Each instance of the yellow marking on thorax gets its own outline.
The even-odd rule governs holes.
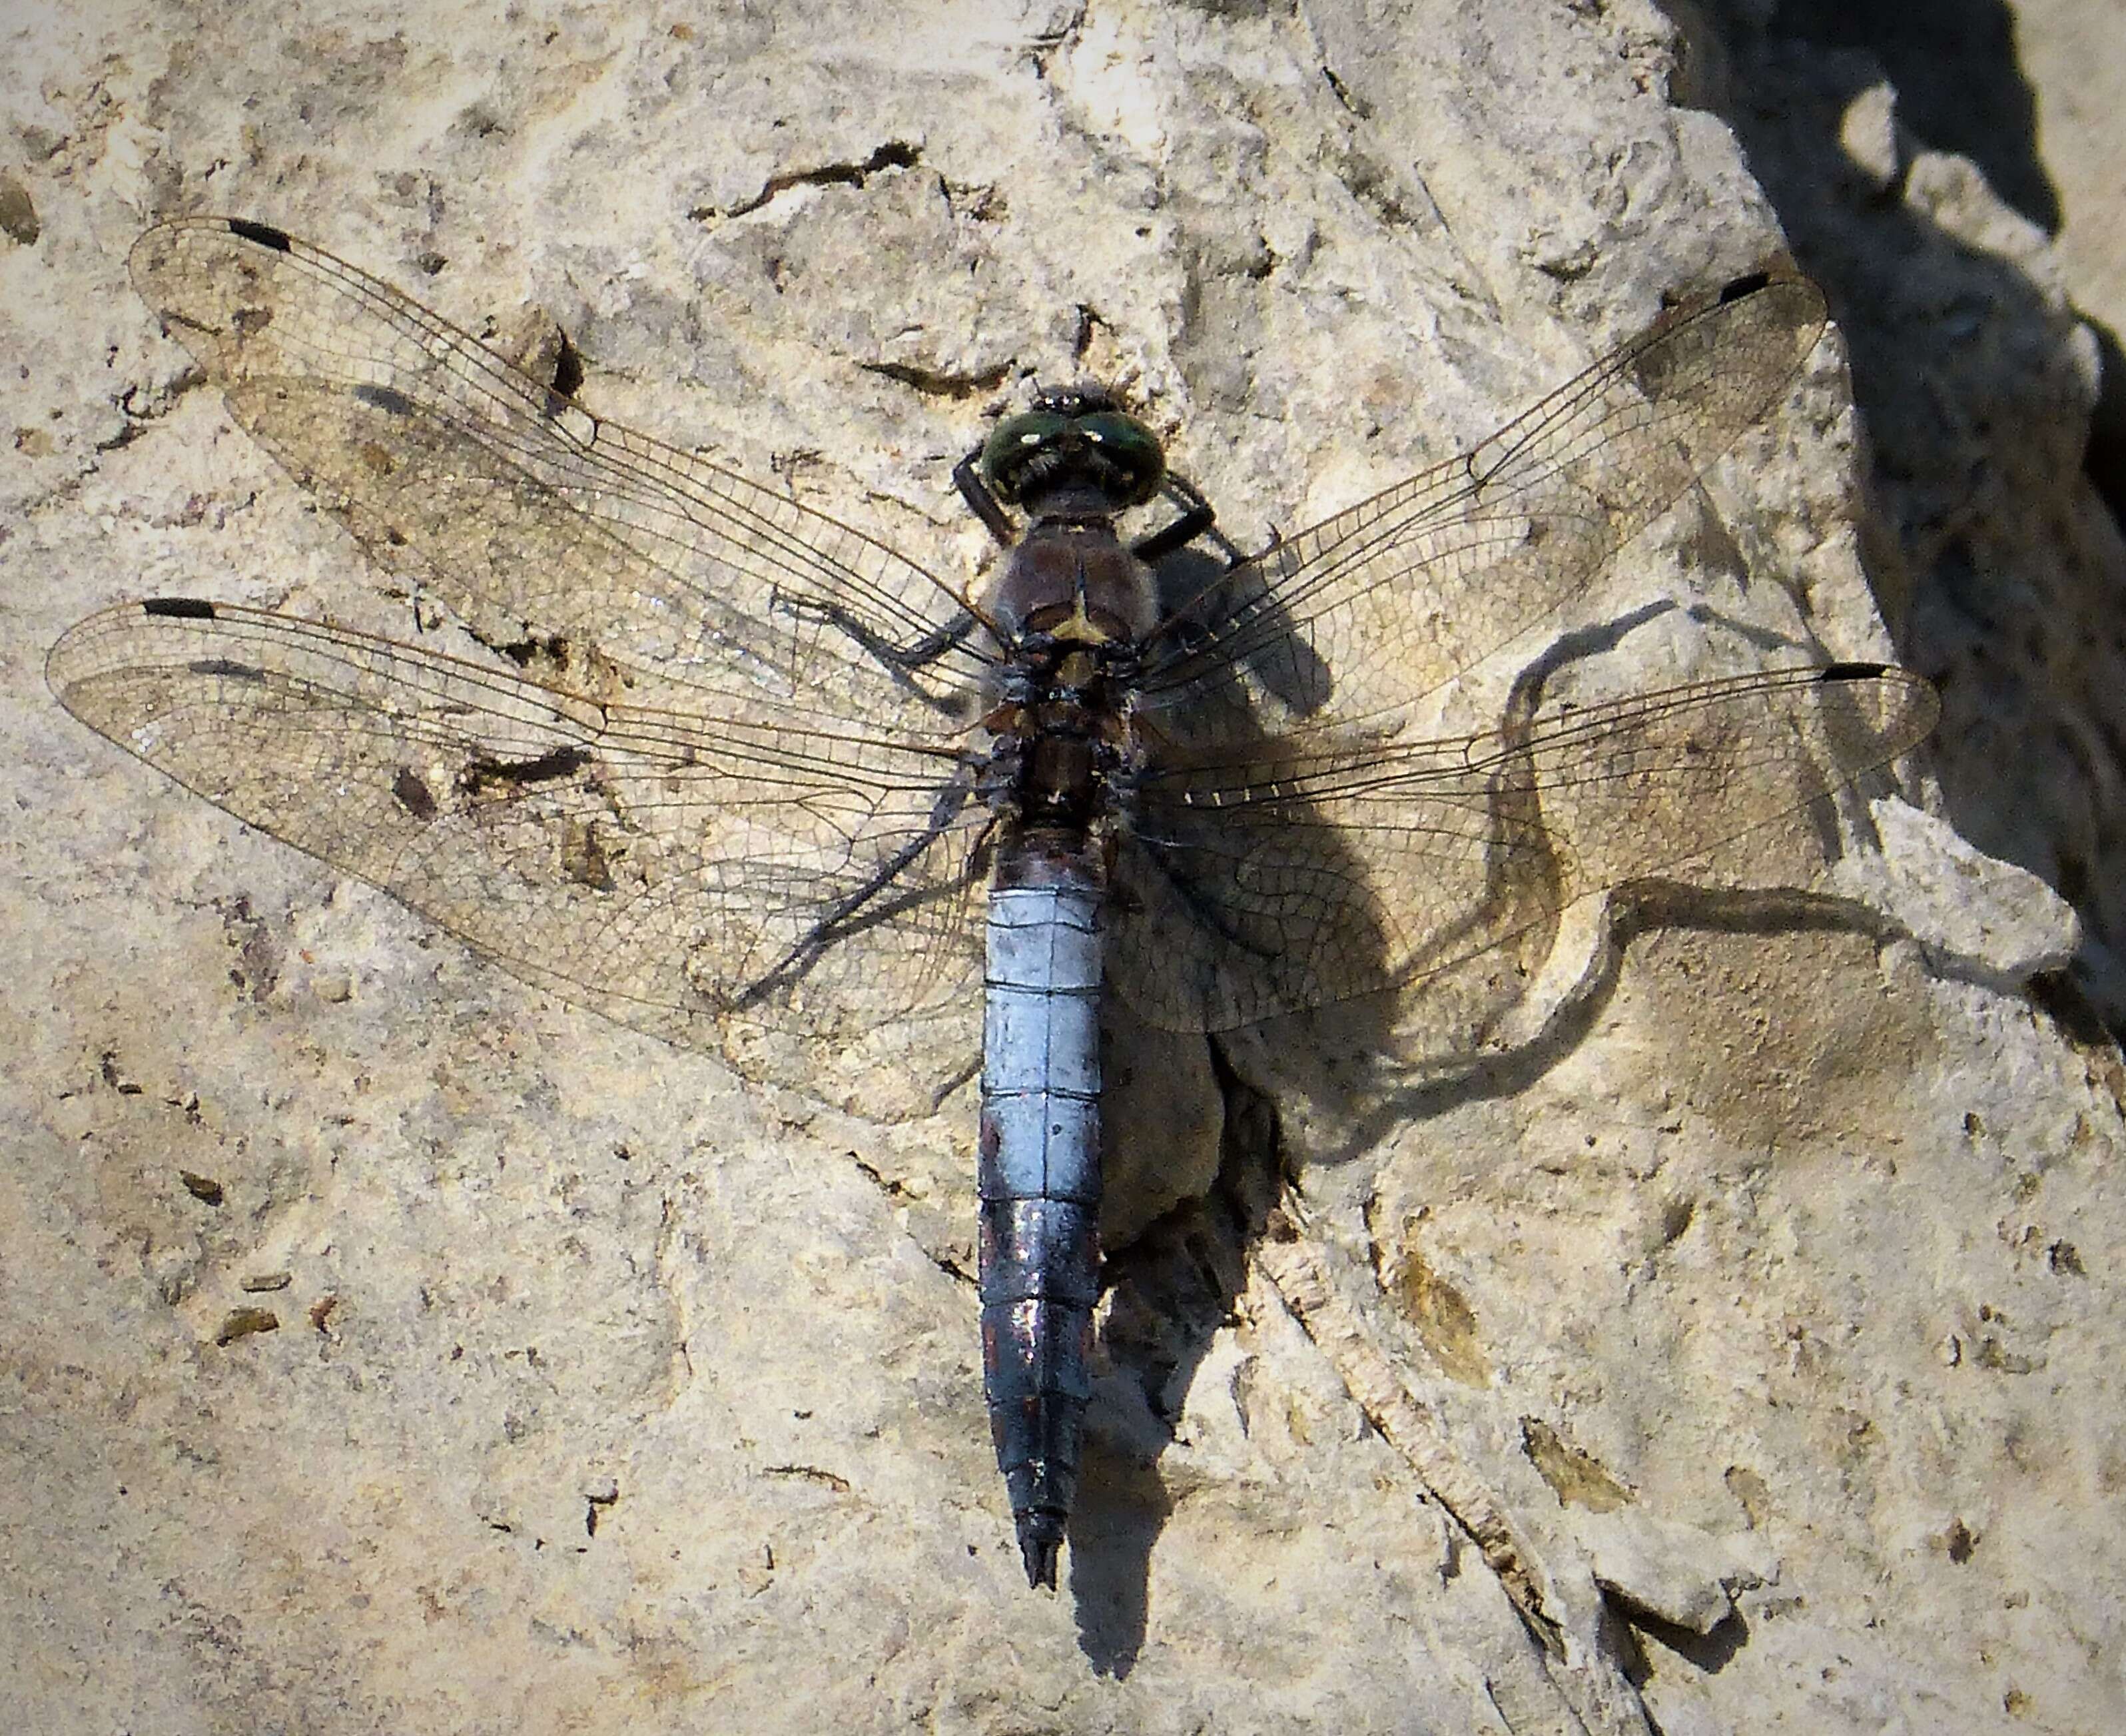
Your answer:
[[[1075,591],[1071,615],[1049,631],[1056,639],[1093,645],[1104,645],[1112,636],[1092,621],[1088,612],[1084,592],[1082,584]]]

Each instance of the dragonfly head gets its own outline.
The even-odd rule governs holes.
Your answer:
[[[1108,516],[1152,499],[1166,470],[1161,443],[1148,426],[1122,409],[1107,388],[1085,382],[1067,387],[1042,389],[1030,409],[999,421],[984,445],[980,463],[982,475],[999,501],[1042,515],[1045,510],[1074,516],[1093,511]]]

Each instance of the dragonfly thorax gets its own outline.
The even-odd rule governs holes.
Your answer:
[[[991,594],[990,613],[1013,646],[1037,638],[1095,646],[1136,642],[1150,632],[1159,617],[1156,584],[1149,569],[1121,542],[1108,518],[1099,515],[1085,523],[1043,519],[1035,524],[1007,556]]]
[[[1023,642],[1003,684],[1002,700],[984,721],[994,738],[988,781],[992,804],[1009,810],[1028,825],[1075,830],[1091,825],[1108,807],[1109,782],[1125,759],[1131,736],[1126,711],[1132,650],[1124,643],[1080,644],[1063,637],[1037,633]]]

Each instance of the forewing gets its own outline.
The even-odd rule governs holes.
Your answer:
[[[475,627],[515,641],[527,627],[582,686],[599,663],[742,698],[765,695],[896,736],[949,734],[975,715],[986,656],[971,639],[945,648],[919,669],[894,669],[872,646],[912,643],[961,615],[961,594],[884,546],[787,498],[588,412],[381,281],[279,230],[236,220],[195,217],[150,229],[129,261],[135,286],[222,390],[233,418],[352,531],[381,566],[409,577]]]
[[[1131,840],[1119,849],[1108,970],[1117,988],[1149,1023],[1173,1029],[1221,1029],[1356,996],[1420,986],[1487,960],[1507,979],[1521,967],[1510,944],[1580,897],[1706,854],[1907,750],[1931,729],[1939,707],[1931,686],[1908,671],[1872,664],[1784,669],[1542,715],[1465,738],[1335,748],[1263,742],[1254,754],[1150,771],[1135,790]]]
[[[1557,609],[1619,546],[1661,513],[1777,400],[1822,331],[1826,310],[1815,286],[1794,276],[1742,279],[1710,300],[1674,313],[1464,454],[1423,472],[1284,542],[1216,581],[1153,634],[1142,701],[1172,735],[1202,745],[1264,726],[1307,734],[1388,721]]]
[[[725,705],[698,714],[582,699],[505,672],[325,626],[227,605],[167,601],[116,607],[74,626],[50,652],[46,673],[55,695],[79,719],[236,816],[390,892],[521,978],[661,1038],[699,1048],[729,1047],[737,1027],[853,1038],[886,1018],[955,1008],[980,982],[980,821],[969,769],[947,750],[793,721],[777,707]]]

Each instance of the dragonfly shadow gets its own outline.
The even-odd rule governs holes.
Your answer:
[[[1183,1199],[1107,1255],[1101,1347],[1107,1370],[1089,1417],[1084,1472],[1070,1528],[1070,1583],[1083,1652],[1100,1673],[1121,1680],[1132,1671],[1148,1630],[1150,1554],[1174,1508],[1174,1494],[1161,1469],[1199,1369],[1238,1308],[1261,1215],[1245,1203],[1271,1198],[1274,1190],[1245,1182],[1246,1171],[1274,1173],[1275,1114],[1227,1066],[1218,1038],[1174,1033],[1160,1043],[1206,1044],[1217,1109],[1217,1169],[1207,1188]],[[1131,984],[1151,991],[1136,1013],[1154,1026],[1230,1023],[1235,1007],[1291,991],[1275,974],[1291,953],[1273,919],[1251,920],[1250,875],[1261,871],[1261,858],[1169,810],[1157,835],[1125,858],[1138,872],[1122,958],[1110,957],[1110,977],[1127,1002]],[[1245,614],[1279,627],[1195,694],[1195,703],[1220,718],[1218,750],[1264,779],[1276,776],[1277,750],[1242,687],[1253,684],[1297,717],[1325,704],[1333,681],[1327,662],[1288,621],[1254,565],[1231,566],[1192,546],[1164,557],[1155,568],[1165,606],[1192,613],[1207,636]],[[1181,1102],[1183,1067],[1175,1064],[1161,1086],[1111,1097],[1110,1166],[1172,1178],[1197,1167],[1204,1130]],[[1304,859],[1283,864],[1302,884],[1362,885],[1364,870],[1336,829],[1298,800],[1282,807],[1278,836],[1305,838]],[[1357,981],[1378,981],[1386,956],[1386,934],[1344,911],[1342,969]],[[1194,994],[1168,995],[1174,983],[1194,985]]]
[[[1183,636],[1199,634],[1207,643],[1241,618],[1262,623],[1250,636],[1257,640],[1238,660],[1237,667],[1296,717],[1307,717],[1321,709],[1332,689],[1333,678],[1328,663],[1297,627],[1272,586],[1261,556],[1231,565],[1198,547],[1185,547],[1158,561],[1154,571],[1161,612]]]
[[[1651,877],[1612,889],[1584,970],[1527,1030],[1506,1046],[1481,1053],[1437,1056],[1414,1063],[1386,1058],[1305,1068],[1286,1060],[1278,1066],[1278,1088],[1301,1092],[1318,1117],[1316,1125],[1335,1128],[1335,1139],[1307,1152],[1307,1162],[1335,1166],[1363,1160],[1410,1123],[1435,1118],[1467,1104],[1512,1096],[1533,1086],[1586,1038],[1614,999],[1627,948],[1632,939],[1656,930],[1684,929],[1711,934],[1770,936],[1804,933],[1864,934],[1880,943],[1910,937],[1892,918],[1853,898],[1793,888],[1745,889],[1709,887]],[[1341,1050],[1342,1041],[1323,1043],[1324,1051]]]
[[[1511,1094],[1533,1082],[1585,1035],[1614,990],[1625,942],[1651,927],[1689,927],[1743,933],[1816,928],[1902,935],[1889,917],[1853,899],[1787,887],[1741,885],[1769,841],[1760,827],[1782,828],[1808,860],[1833,863],[1849,848],[1840,818],[1865,833],[1864,811],[1840,801],[1846,786],[1886,793],[1897,788],[1889,772],[1861,757],[1822,776],[1793,758],[1794,783],[1755,786],[1767,805],[1748,812],[1705,780],[1610,778],[1606,766],[1553,756],[1548,744],[1571,737],[1580,719],[1605,710],[1553,699],[1549,690],[1562,673],[1618,651],[1632,633],[1680,608],[1659,598],[1607,621],[1562,632],[1519,670],[1500,709],[1486,872],[1467,877],[1462,910],[1387,991],[1325,1005],[1237,1038],[1234,1062],[1266,1090],[1302,1096],[1311,1108],[1309,1158],[1339,1163],[1363,1156],[1402,1122],[1474,1097]],[[1691,757],[1748,767],[1746,754],[1724,758],[1718,721],[1692,712],[1684,731],[1648,729],[1619,760],[1635,760],[1651,743],[1680,766]],[[1759,655],[1816,650],[1714,619]],[[1325,1126],[1340,1130],[1325,1151],[1316,1141]]]
[[[1311,1124],[1339,1127],[1341,1144],[1306,1152],[1304,1162],[1339,1165],[1363,1159],[1410,1123],[1442,1115],[1466,1103],[1511,1095],[1531,1087],[1587,1037],[1613,1000],[1628,944],[1646,932],[1673,928],[1734,935],[1860,933],[1883,941],[1903,937],[1895,923],[1850,899],[1796,890],[1736,891],[1650,877],[1613,890],[1589,969],[1525,1038],[1503,1051],[1433,1064],[1414,1079],[1377,1055],[1369,1065],[1338,1065],[1334,1057],[1392,1026],[1391,1005],[1340,1006],[1306,1022],[1335,1026],[1324,1041],[1275,1041],[1278,1067],[1265,1074],[1254,1033],[1237,1041],[1208,1039],[1225,1107],[1218,1179],[1209,1193],[1179,1205],[1108,1260],[1108,1307],[1101,1344],[1110,1371],[1092,1415],[1084,1478],[1070,1528],[1070,1586],[1082,1651],[1101,1673],[1122,1679],[1132,1671],[1148,1630],[1150,1555],[1177,1505],[1176,1468],[1165,1463],[1188,1395],[1221,1332],[1234,1324],[1285,1175],[1302,1160],[1287,1142],[1278,1099],[1295,1092],[1306,1098]]]
[[[1397,979],[1390,961],[1408,941],[1384,928],[1340,921],[1339,933],[1363,938],[1313,980],[1269,978],[1269,991],[1326,1004],[1209,1039],[1224,1106],[1218,1185],[1169,1213],[1130,1246],[1111,1251],[1103,1350],[1112,1369],[1071,1539],[1073,1592],[1086,1654],[1107,1673],[1126,1675],[1142,1644],[1148,1613],[1149,1555],[1174,1508],[1174,1492],[1160,1469],[1198,1372],[1236,1312],[1283,1169],[1297,1160],[1346,1163],[1377,1148],[1401,1126],[1472,1098],[1506,1095],[1529,1086],[1587,1034],[1615,989],[1624,944],[1646,927],[1687,925],[1747,933],[1812,928],[1887,929],[1884,920],[1848,900],[1794,891],[1741,892],[1692,886],[1659,874],[1674,857],[1658,835],[1639,859],[1615,852],[1609,811],[1594,814],[1585,790],[1552,775],[1543,756],[1572,706],[1548,700],[1547,690],[1571,665],[1614,653],[1629,634],[1677,607],[1659,599],[1603,622],[1558,634],[1511,680],[1482,777],[1458,783],[1489,861],[1457,880],[1458,909],[1442,903],[1427,941],[1433,967]],[[1291,883],[1363,886],[1377,867],[1302,799],[1280,798],[1278,840],[1303,840],[1307,876]],[[1537,1018],[1528,1016],[1571,908],[1598,890],[1609,894],[1585,967]],[[1215,909],[1242,908],[1254,861],[1233,867],[1168,818],[1162,865],[1224,860],[1235,891],[1213,887]],[[1832,797],[1786,810],[1812,830],[1816,852],[1827,859],[1841,847]],[[1121,1142],[1156,1162],[1162,1100],[1152,1096],[1148,1119]],[[1163,962],[1202,975],[1241,968],[1167,946]],[[1586,830],[1552,838],[1545,824],[1548,799],[1579,816]],[[1304,1129],[1289,1143],[1273,1104],[1302,1097]],[[1227,725],[1221,749],[1245,762],[1258,744]],[[1422,1010],[1427,1038],[1412,1048],[1412,1008]],[[1263,742],[1264,778],[1274,778],[1274,743]],[[1186,900],[1189,879],[1168,868]],[[1227,939],[1245,952],[1246,931]]]
[[[1187,1398],[1221,1330],[1232,1325],[1248,1283],[1250,1251],[1265,1227],[1260,1203],[1275,1196],[1259,1180],[1274,1174],[1277,1136],[1274,1111],[1225,1063],[1217,1039],[1207,1039],[1225,1109],[1219,1143],[1220,1169],[1211,1190],[1174,1208],[1107,1261],[1108,1307],[1100,1341],[1110,1372],[1091,1415],[1085,1475],[1070,1526],[1070,1586],[1083,1651],[1100,1672],[1119,1679],[1130,1674],[1145,1640],[1149,1613],[1150,1554],[1176,1504],[1170,1465],[1161,1473]]]

